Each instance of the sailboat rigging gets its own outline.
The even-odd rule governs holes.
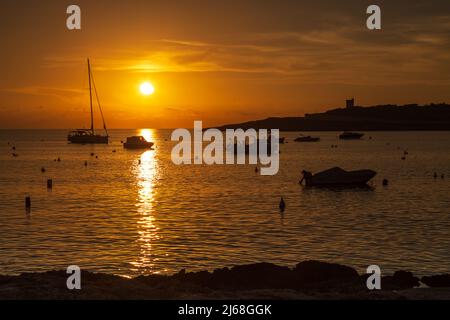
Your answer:
[[[92,75],[90,63],[89,58],[87,61],[88,66],[89,88],[90,112],[90,118],[91,124],[90,129],[78,129],[71,131],[68,135],[68,141],[72,143],[83,144],[108,144],[109,137],[99,99],[93,76]],[[93,94],[92,89],[93,89],[100,112],[102,119],[103,125],[106,135],[95,134],[94,124],[93,107]]]

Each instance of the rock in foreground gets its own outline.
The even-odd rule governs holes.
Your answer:
[[[422,277],[421,281],[425,284],[430,287],[450,287],[450,274],[441,274],[443,275],[427,276]]]
[[[343,265],[314,261],[306,261],[298,264],[293,269],[268,263],[251,264],[219,269],[213,271],[187,272],[183,270],[173,276],[156,275],[140,276],[133,279],[128,279],[117,276],[83,271],[81,277],[81,290],[68,290],[66,286],[67,275],[66,271],[53,271],[42,273],[30,273],[17,276],[0,276],[0,299],[450,299],[450,288],[440,289],[410,289],[419,284],[417,278],[411,273],[403,271],[397,272],[392,276],[382,277],[382,291],[369,291],[366,286],[366,275],[359,275],[355,269]],[[435,283],[446,284],[439,278],[432,278]]]

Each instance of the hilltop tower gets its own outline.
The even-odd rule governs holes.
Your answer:
[[[346,100],[346,107],[347,109],[352,108],[353,108],[355,104],[354,105],[355,100],[353,97],[352,99]]]

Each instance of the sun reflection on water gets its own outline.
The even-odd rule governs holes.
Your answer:
[[[145,140],[150,142],[153,141],[154,141],[153,130],[149,129],[141,129],[139,133],[139,135],[143,136]]]
[[[146,273],[158,273],[154,270],[157,259],[152,246],[160,237],[158,233],[159,229],[155,223],[155,212],[154,208],[155,192],[155,182],[159,174],[157,160],[154,150],[149,150],[140,155],[140,162],[136,161],[134,169],[138,191],[136,204],[139,215],[137,223],[138,235],[138,243],[140,250],[139,255],[136,260],[131,263],[138,271]],[[144,129],[139,133],[148,141],[153,141],[153,131],[148,129]]]

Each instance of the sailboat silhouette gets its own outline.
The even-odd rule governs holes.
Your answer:
[[[68,141],[72,143],[83,144],[108,144],[109,137],[99,100],[94,80],[92,75],[90,63],[89,59],[87,59],[88,68],[89,86],[90,110],[90,116],[91,124],[90,129],[77,129],[69,132],[68,137]],[[103,125],[106,135],[95,134],[94,128],[93,107],[93,103],[92,86],[94,87],[94,91],[97,102],[100,112],[102,119]]]

